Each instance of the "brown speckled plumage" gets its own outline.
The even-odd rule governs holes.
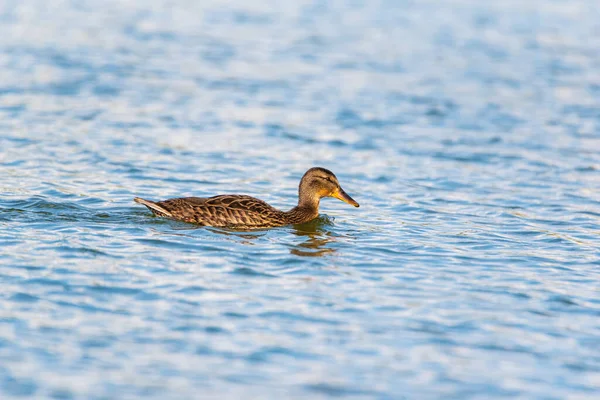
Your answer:
[[[220,195],[208,198],[189,197],[185,198],[177,198],[154,202],[136,197],[134,201],[146,206],[156,215],[206,226],[225,227],[243,229],[254,229],[304,223],[317,217],[320,199],[324,197],[334,197],[358,207],[357,203],[343,191],[333,173],[325,168],[310,168],[302,178],[299,187],[299,196],[298,205],[289,211],[282,211],[275,208],[263,201],[247,195]]]

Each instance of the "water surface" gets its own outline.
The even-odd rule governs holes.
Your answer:
[[[596,1],[401,1],[295,2],[232,1],[46,2],[38,1],[0,3],[0,397],[72,399],[292,398],[451,399],[591,399],[600,392],[600,52],[600,18]],[[331,198],[322,201],[321,218],[307,225],[249,232],[230,232],[155,218],[131,199],[242,193],[253,195],[284,209],[294,206],[299,178],[312,165],[333,169],[346,191],[362,205],[358,210]]]

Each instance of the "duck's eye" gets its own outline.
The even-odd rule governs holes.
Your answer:
[[[319,178],[327,181],[333,184],[335,184],[334,180],[330,177],[326,176],[319,176]]]

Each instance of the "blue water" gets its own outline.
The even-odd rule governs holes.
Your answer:
[[[600,397],[600,10],[595,0],[515,1],[229,1],[52,1],[0,1],[0,397],[45,399],[326,398],[397,399],[589,399]],[[334,199],[323,200],[320,219],[300,228],[286,227],[247,233],[204,228],[153,217],[131,199],[242,193],[253,195],[286,210],[294,205],[299,178],[312,165],[333,169],[346,191],[362,205],[358,210]]]

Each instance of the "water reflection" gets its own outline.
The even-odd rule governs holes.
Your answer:
[[[256,240],[257,239],[265,235],[266,230],[261,230],[249,231],[232,229],[228,228],[208,227],[199,227],[205,229],[218,234],[225,238],[234,242],[239,243],[246,245],[254,245]]]
[[[293,233],[298,236],[304,237],[307,239],[303,242],[298,244],[290,250],[290,253],[298,256],[317,257],[323,256],[335,253],[337,250],[327,245],[336,241],[334,236],[332,236],[330,231],[325,227],[332,225],[332,221],[326,216],[321,216],[305,224],[293,225]]]
[[[289,229],[292,234],[307,239],[300,243],[292,245],[290,253],[298,256],[317,257],[335,253],[337,250],[331,247],[329,243],[336,243],[336,238],[332,234],[329,227],[333,225],[333,219],[323,215],[307,223],[294,225]],[[206,229],[221,236],[227,240],[247,245],[252,245],[256,244],[256,240],[266,235],[270,229],[282,229],[280,228],[275,228],[255,230],[240,230],[227,228],[198,226],[177,222],[171,224],[172,231],[169,234],[183,236],[192,236],[182,232],[200,229]]]

